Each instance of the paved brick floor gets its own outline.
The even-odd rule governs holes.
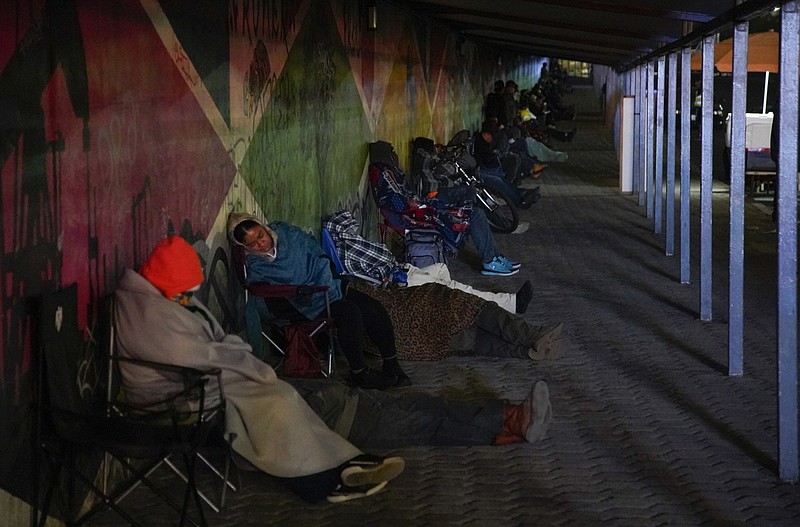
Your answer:
[[[341,505],[301,503],[264,474],[243,474],[243,490],[230,496],[228,511],[207,516],[213,526],[304,525],[325,526],[361,525],[582,526],[731,525],[800,526],[800,488],[777,480],[775,325],[775,236],[766,208],[747,202],[745,376],[727,377],[727,195],[723,184],[714,195],[714,227],[713,322],[699,321],[697,184],[693,185],[692,248],[692,284],[679,284],[679,256],[664,257],[664,235],[656,235],[635,198],[617,192],[618,168],[609,132],[601,125],[595,97],[589,89],[578,89],[570,97],[578,105],[577,134],[572,143],[554,145],[569,152],[569,162],[548,168],[541,180],[542,199],[522,215],[532,226],[525,234],[497,237],[505,254],[524,263],[521,274],[511,278],[486,278],[475,272],[475,253],[465,249],[451,266],[454,277],[484,289],[515,290],[525,278],[533,281],[535,297],[525,318],[531,321],[564,321],[569,350],[563,359],[547,363],[478,358],[406,365],[417,389],[458,398],[487,393],[515,400],[523,397],[534,380],[545,377],[551,386],[555,418],[549,435],[543,443],[492,447],[418,447],[395,450],[408,462],[406,472],[378,496]],[[145,526],[174,525],[176,516],[142,488],[127,499]],[[118,518],[106,513],[96,524],[119,525]]]

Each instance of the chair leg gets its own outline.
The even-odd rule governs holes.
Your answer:
[[[51,503],[57,482],[61,478],[63,464],[59,463],[57,466],[49,455],[48,458],[48,474],[50,479],[41,509],[37,510],[38,518],[37,527],[44,527],[47,521]],[[35,492],[39,492],[37,488]]]
[[[153,462],[144,468],[138,470],[124,459],[115,457],[118,463],[133,476],[130,479],[134,481],[125,488],[121,489],[115,494],[106,498],[105,500],[109,507],[113,508],[117,513],[126,518],[131,525],[139,525],[117,505],[119,502],[141,483],[143,483],[173,509],[183,515],[183,509],[175,501],[165,494],[149,480],[149,476],[168,458],[162,458]],[[199,525],[187,516],[186,518],[193,526]],[[99,490],[94,487],[100,496]]]
[[[201,526],[206,527],[207,525],[203,509],[203,501],[198,492],[195,479],[195,471],[197,456],[197,451],[182,454],[186,466],[187,476],[187,483],[183,503],[180,524],[178,524],[182,527],[187,519],[191,522],[188,516],[188,510],[190,499],[193,498],[198,512]]]
[[[198,495],[215,513],[219,513],[224,506],[227,488],[237,492],[237,487],[228,479],[230,468],[230,454],[227,455],[225,465],[222,473],[207,459],[199,451],[197,455],[200,461],[214,473],[222,482],[222,488],[219,503],[218,505],[200,489],[195,489]],[[167,458],[165,462],[169,468],[185,482],[188,484],[189,478],[177,465]]]

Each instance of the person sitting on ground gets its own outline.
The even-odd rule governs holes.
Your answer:
[[[323,222],[323,226],[330,234],[340,261],[347,272],[353,275],[364,275],[382,282],[396,282],[392,277],[399,269],[403,277],[402,284],[410,288],[428,283],[437,283],[453,289],[458,289],[495,303],[510,313],[523,314],[526,310],[532,297],[532,284],[527,279],[516,293],[497,293],[478,290],[469,285],[453,280],[446,263],[437,263],[420,268],[408,263],[399,263],[387,246],[381,243],[365,239],[361,236],[359,224],[348,210],[342,210],[328,216]]]
[[[219,368],[226,402],[226,432],[237,462],[273,475],[304,500],[340,502],[373,494],[385,487],[387,482],[401,474],[405,464],[401,457],[384,458],[362,453],[361,448],[393,448],[416,445],[482,445],[543,440],[553,415],[546,382],[537,381],[521,405],[495,399],[477,403],[456,403],[424,394],[396,397],[384,392],[372,392],[368,395],[333,380],[296,379],[296,389],[278,378],[272,368],[252,355],[252,348],[237,336],[226,334],[211,312],[194,295],[205,279],[198,255],[184,239],[174,235],[159,242],[139,270],[126,269],[115,292],[116,342],[121,356],[201,369]],[[180,378],[165,377],[131,363],[121,363],[121,377],[126,395],[132,403],[145,404],[184,388]],[[206,392],[215,398],[221,395],[217,384],[209,384]]]
[[[322,285],[328,287],[331,315],[337,328],[338,341],[349,365],[353,383],[361,388],[374,389],[408,386],[412,383],[399,364],[396,353],[394,332],[388,314],[379,303],[358,291],[343,287],[342,282],[332,276],[330,262],[318,242],[310,235],[297,227],[284,222],[262,223],[249,215],[230,213],[228,221],[228,232],[231,242],[241,246],[246,250],[247,283],[259,283],[297,285]],[[262,335],[262,320],[270,318],[270,314],[264,299],[251,294],[246,306],[248,340],[259,358],[266,357]],[[325,308],[325,299],[318,294],[307,306],[293,300],[287,308],[310,320],[317,318]],[[365,334],[378,347],[383,361],[382,371],[369,368],[362,353]]]
[[[480,131],[474,135],[473,154],[477,164],[481,178],[489,185],[496,185],[510,197],[515,205],[524,209],[528,208],[539,199],[539,188],[520,190],[513,184],[516,179],[516,174],[509,174],[505,172],[498,156],[497,148],[494,138],[500,127],[493,121],[486,121]]]
[[[509,148],[521,156],[527,156],[532,159],[537,163],[543,163],[564,162],[568,160],[568,153],[551,149],[541,142],[529,136],[526,132],[524,135],[521,127],[510,127],[507,132],[509,139]],[[538,179],[541,172],[549,165],[540,165],[544,167],[531,173],[532,178]]]
[[[545,144],[549,143],[551,138],[564,142],[571,142],[577,129],[566,131],[561,130],[554,124],[545,124],[546,118],[539,118],[536,113],[531,110],[530,106],[527,104],[521,108],[518,118],[518,128],[532,138]]]

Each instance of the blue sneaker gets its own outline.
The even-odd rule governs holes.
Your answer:
[[[484,263],[481,274],[491,276],[510,276],[516,274],[520,269],[512,269],[503,264],[497,256],[490,262]]]
[[[517,270],[521,268],[521,264],[516,262],[513,262],[507,258],[501,255],[498,255],[497,258],[500,262],[508,268],[512,270]]]

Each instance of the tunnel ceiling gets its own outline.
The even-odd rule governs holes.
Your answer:
[[[393,2],[462,34],[468,40],[503,51],[527,53],[539,56],[582,61],[623,69],[642,58],[659,52],[687,35],[683,42],[729,24],[734,20],[746,19],[775,5],[778,1],[748,0],[737,5],[735,0],[496,0],[426,0]]]

